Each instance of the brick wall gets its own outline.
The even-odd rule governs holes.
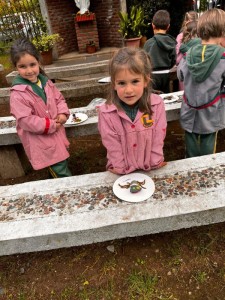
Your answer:
[[[76,34],[77,38],[78,48],[79,53],[85,53],[86,51],[86,44],[91,41],[93,41],[95,44],[97,51],[100,47],[99,46],[99,41],[97,25],[95,14],[92,14],[93,17],[94,15],[94,19],[90,21],[86,21],[78,22],[76,19],[75,24]]]
[[[58,55],[60,55],[74,51],[78,51],[78,45],[74,18],[79,9],[76,6],[74,0],[46,0],[46,4],[47,6],[53,33],[58,33],[64,38],[64,42],[58,44],[57,47]],[[118,47],[122,46],[122,38],[118,30],[119,19],[117,13],[120,9],[120,0],[91,0],[89,11],[96,13],[96,19],[98,32],[99,42],[99,47]]]

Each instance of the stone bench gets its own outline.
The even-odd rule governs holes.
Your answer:
[[[101,79],[98,77],[96,78],[89,79],[60,83],[56,83],[56,86],[66,99],[70,98],[74,98],[74,102],[77,99],[82,97],[89,98],[93,99],[93,95],[106,95],[107,91],[108,91],[109,83],[98,83],[98,79]],[[1,88],[0,91],[0,104],[9,104],[10,92],[10,88]]]
[[[0,186],[0,255],[8,255],[19,253],[47,250],[88,244],[129,237],[139,236],[216,223],[225,221],[225,152],[211,155],[170,162],[163,168],[148,172],[140,172],[151,177],[155,184],[155,192],[150,198],[142,202],[136,203],[125,202],[120,200],[114,195],[112,190],[113,184],[119,176],[108,172],[90,174],[58,179],[51,179],[43,181],[29,182],[12,186]]]
[[[101,60],[103,61],[99,61],[90,63],[80,64],[76,64],[68,66],[63,66],[45,67],[44,69],[46,73],[49,78],[55,80],[59,79],[76,77],[80,78],[83,76],[87,76],[95,74],[103,74],[108,73],[108,70],[109,60]],[[11,84],[13,80],[18,73],[17,71],[14,71],[6,75],[6,79],[9,84]]]
[[[1,117],[0,120],[0,174],[2,178],[13,178],[20,177],[24,175],[24,170],[16,151],[14,145],[21,143],[17,133],[15,125],[16,125],[14,117]],[[87,114],[89,118],[85,122],[78,124],[74,127],[73,125],[66,127],[66,132],[68,137],[76,137],[88,135],[98,134],[98,120],[97,113],[95,109],[90,110],[85,107],[80,108],[69,109],[71,113],[76,112],[82,112]],[[180,110],[181,102],[174,102],[176,103],[166,104],[167,121],[178,120]],[[175,94],[181,94],[181,92],[176,92]]]

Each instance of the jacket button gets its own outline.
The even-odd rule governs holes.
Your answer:
[[[136,147],[137,145],[138,144],[133,144],[133,147]]]
[[[135,124],[134,126],[132,123],[131,128],[135,128]]]

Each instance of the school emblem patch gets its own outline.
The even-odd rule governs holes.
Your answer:
[[[144,127],[151,127],[153,124],[154,122],[155,121],[150,118],[150,114],[148,113],[146,113],[142,115],[141,120],[142,123]]]

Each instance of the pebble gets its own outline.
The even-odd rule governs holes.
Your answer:
[[[49,194],[38,195],[34,193],[20,194],[8,197],[4,197],[0,198],[0,203],[1,207],[0,214],[0,222],[2,222],[22,218],[29,218],[39,217],[45,215],[52,215],[61,216],[67,214],[72,214],[78,210],[81,211],[105,209],[112,207],[128,205],[142,205],[143,202],[133,204],[122,201],[115,196],[112,189],[112,185],[104,185],[90,188],[73,188],[61,190],[57,190]],[[225,171],[225,166],[224,164],[206,169],[182,172],[171,175],[160,177],[154,177],[152,178],[155,183],[155,191],[151,198],[158,201],[168,201],[183,195],[187,198],[192,198],[205,192],[205,189],[212,190],[220,185],[224,185]]]
[[[115,248],[114,245],[109,245],[108,247],[107,245],[107,250],[110,252],[114,253],[115,252]]]

